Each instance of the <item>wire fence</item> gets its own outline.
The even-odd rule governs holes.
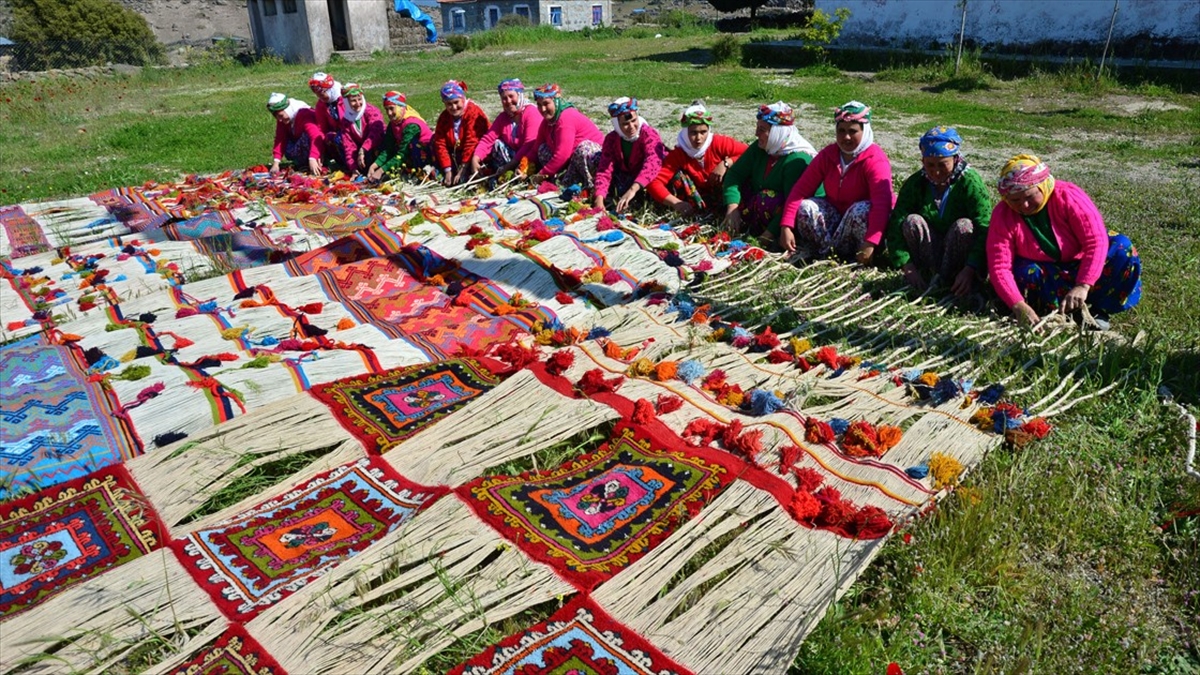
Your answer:
[[[112,64],[125,64],[139,66],[165,63],[165,53],[162,45],[152,40],[119,41],[90,38],[68,40],[28,42],[13,42],[0,45],[0,72],[21,72],[79,68]]]

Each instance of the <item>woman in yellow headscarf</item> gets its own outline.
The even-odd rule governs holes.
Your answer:
[[[1003,201],[993,209],[988,230],[986,250],[991,283],[1002,301],[1011,308],[1016,317],[1031,324],[1039,320],[1039,312],[1059,311],[1072,314],[1087,305],[1098,320],[1136,305],[1140,299],[1140,259],[1128,237],[1107,230],[1096,206],[1080,187],[1065,181],[1056,181],[1046,164],[1034,156],[1021,154],[1010,159],[1002,168],[998,186]]]

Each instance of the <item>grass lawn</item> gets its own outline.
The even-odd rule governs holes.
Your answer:
[[[1145,331],[1139,348],[1102,362],[1132,372],[1126,384],[1055,419],[1056,430],[1047,440],[1022,450],[993,452],[962,490],[890,543],[872,567],[829,612],[801,650],[792,673],[879,674],[894,660],[911,673],[1200,673],[1200,515],[1200,483],[1184,476],[1179,418],[1157,400],[1155,388],[1163,383],[1195,411],[1200,401],[1200,173],[1200,97],[1150,85],[1125,87],[1071,73],[1003,82],[975,69],[952,81],[936,66],[891,70],[868,76],[819,67],[802,70],[704,66],[712,35],[653,39],[572,39],[493,47],[454,55],[441,50],[327,67],[341,82],[363,82],[373,103],[388,89],[402,90],[430,123],[440,108],[437,89],[448,78],[464,79],[491,115],[498,109],[492,87],[502,79],[519,75],[528,85],[557,80],[592,118],[602,118],[601,103],[624,94],[644,100],[646,116],[670,141],[681,106],[703,97],[716,114],[718,131],[746,139],[752,135],[754,109],[779,98],[800,107],[800,129],[818,149],[833,140],[829,108],[855,98],[874,107],[876,138],[891,156],[897,184],[917,168],[916,138],[933,123],[955,124],[965,136],[968,159],[990,180],[1008,155],[1030,151],[1048,160],[1057,177],[1082,185],[1096,201],[1109,225],[1131,237],[1143,257],[1144,295],[1138,310],[1114,318],[1114,328],[1130,337]],[[263,107],[271,90],[307,99],[308,67],[261,64],[157,71],[91,80],[52,79],[0,86],[0,204],[87,194],[105,188],[268,163],[274,123]]]

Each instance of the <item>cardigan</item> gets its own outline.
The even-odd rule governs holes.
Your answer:
[[[835,142],[822,149],[813,160],[810,167],[792,188],[785,203],[781,222],[787,227],[794,227],[801,200],[816,197],[818,187],[824,186],[825,198],[843,215],[855,202],[867,200],[871,203],[864,243],[878,247],[885,232],[895,199],[893,191],[890,162],[882,148],[873,143],[842,170],[841,151]]]
[[[657,202],[663,203],[668,195],[668,185],[675,175],[681,171],[687,175],[702,193],[711,193],[710,178],[715,167],[727,158],[738,159],[746,150],[748,146],[728,136],[713,134],[711,143],[701,159],[693,159],[678,147],[671,150],[667,155],[657,176],[647,188],[648,195]]]
[[[1024,300],[1015,280],[1013,268],[1016,259],[1021,258],[1038,262],[1080,262],[1075,280],[1077,284],[1094,285],[1101,275],[1107,257],[1108,233],[1100,213],[1083,189],[1071,183],[1059,180],[1047,200],[1045,208],[1061,253],[1060,260],[1053,260],[1038,244],[1030,227],[1024,222],[1024,218],[1004,202],[998,203],[992,211],[986,243],[987,262],[992,284],[1001,300],[1011,307]]]
[[[741,156],[726,172],[723,181],[724,195],[726,204],[741,204],[744,192],[748,197],[770,189],[780,196],[786,195],[803,175],[807,175],[812,157],[804,152],[796,151],[777,159],[768,171],[767,166],[769,157],[765,151],[756,144],[751,144]],[[774,217],[768,227],[773,230],[781,224],[781,214]]]
[[[273,150],[273,156],[276,161],[282,159],[287,144],[307,133],[309,140],[309,158],[320,161],[324,143],[324,138],[317,120],[316,112],[310,108],[305,108],[298,111],[290,122],[284,122],[276,121],[276,127]]]
[[[625,156],[622,136],[616,131],[609,132],[605,137],[595,176],[595,190],[597,195],[607,196],[614,173],[618,171],[627,175],[634,175],[634,182],[645,188],[659,173],[666,151],[659,134],[648,122],[643,122],[637,139],[632,141],[629,157]]]
[[[594,122],[574,107],[562,109],[557,121],[543,121],[535,143],[529,146],[523,147],[516,161],[526,158],[536,162],[538,151],[543,144],[550,148],[552,154],[550,159],[539,171],[548,177],[552,177],[566,167],[574,150],[584,141],[591,141],[599,145],[603,143],[604,137]]]
[[[418,117],[407,117],[397,122],[389,122],[380,151],[374,162],[385,172],[404,165],[409,161],[408,149],[414,140],[427,145],[432,137],[432,132],[424,120]]]
[[[457,165],[468,164],[480,139],[488,131],[489,121],[485,112],[473,100],[467,100],[456,137],[454,130],[455,118],[444,110],[439,116],[432,136],[432,149],[437,168],[446,171]]]
[[[501,111],[486,133],[480,139],[473,156],[482,161],[488,157],[497,141],[502,141],[511,151],[513,156],[517,155],[522,148],[535,143],[543,120],[535,105],[530,104],[524,107],[515,121],[506,111]]]
[[[949,186],[940,210],[934,198],[933,186],[920,169],[903,182],[891,215],[887,233],[887,246],[891,263],[896,268],[902,267],[909,262],[911,256],[903,232],[903,224],[908,215],[920,215],[936,232],[945,233],[958,219],[969,219],[974,226],[975,238],[965,264],[980,272],[986,265],[985,245],[986,236],[992,205],[984,180],[974,168],[968,167]]]
[[[372,155],[381,147],[386,128],[381,111],[376,107],[368,103],[364,103],[365,108],[361,118],[361,129],[357,128],[353,122],[347,118],[341,119],[341,134],[343,141],[344,164],[350,172],[365,171],[373,159]],[[368,166],[361,167],[357,166],[357,151],[362,148]]]

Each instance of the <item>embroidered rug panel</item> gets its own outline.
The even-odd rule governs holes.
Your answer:
[[[508,637],[450,671],[450,675],[690,675],[690,671],[669,658],[635,632],[615,621],[585,596],[580,596],[558,611],[547,621]]]
[[[270,211],[280,221],[296,220],[305,229],[315,234],[324,235],[334,239],[352,234],[375,223],[374,219],[348,207],[338,205],[313,203],[305,204],[278,203],[269,206]]]
[[[21,206],[0,207],[0,223],[3,227],[8,246],[8,255],[13,258],[18,258],[45,252],[51,250],[52,246],[46,236],[40,224],[25,213]]]
[[[158,549],[165,532],[151,506],[138,491],[132,479],[122,466],[112,466],[90,475],[0,506],[0,618],[7,618],[36,605],[66,588]]]
[[[502,378],[478,360],[463,358],[394,369],[383,373],[365,375],[314,386],[311,390],[313,396],[327,405],[345,428],[359,438],[370,452],[382,453],[462,407],[501,382]]]
[[[329,244],[300,255],[284,264],[291,275],[298,276],[313,274],[342,265],[358,262],[374,257],[381,257],[398,254],[403,249],[403,242],[398,234],[378,224],[374,224],[351,235],[337,240]]]
[[[127,437],[115,422],[107,393],[99,386],[88,381],[66,348],[54,346],[10,346],[0,348],[0,386],[4,393],[0,405],[0,499],[52,486],[119,462],[135,454]]]
[[[639,427],[623,426],[595,452],[568,462],[555,469],[512,476],[482,477],[455,490],[472,508],[477,515],[536,560],[546,563],[581,590],[589,591],[650,551],[680,525],[717,495],[735,478],[728,462],[711,451],[691,451],[684,446],[668,449]]]
[[[171,543],[172,548],[189,573],[231,620],[245,622],[327,573],[333,566],[352,557],[397,528],[446,491],[422,487],[405,480],[377,458],[366,458],[320,475],[302,485],[212,527],[199,530]]]
[[[187,661],[168,671],[167,675],[286,675],[285,671],[271,655],[239,624],[230,624],[226,630],[212,643],[194,653]]]

